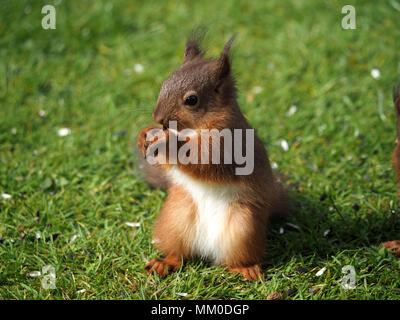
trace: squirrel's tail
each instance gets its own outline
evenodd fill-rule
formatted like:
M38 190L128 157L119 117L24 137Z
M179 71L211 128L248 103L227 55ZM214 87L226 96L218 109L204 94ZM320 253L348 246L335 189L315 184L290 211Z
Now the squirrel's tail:
M288 219L291 211L291 200L288 193L284 185L286 177L281 173L274 172L275 185L276 201L273 206L273 210L269 218L272 223L283 221Z
M167 177L161 168L151 165L146 161L143 158L138 149L137 150L137 157L139 160L138 167L140 171L144 176L149 185L155 188L165 189L165 190L169 188L170 184Z

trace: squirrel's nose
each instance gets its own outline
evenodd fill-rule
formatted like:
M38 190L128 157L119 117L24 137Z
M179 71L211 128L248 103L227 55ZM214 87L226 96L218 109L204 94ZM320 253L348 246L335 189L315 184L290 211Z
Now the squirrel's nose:
M164 125L164 121L163 117L161 113L158 109L157 109L153 111L152 117L154 121L160 124Z

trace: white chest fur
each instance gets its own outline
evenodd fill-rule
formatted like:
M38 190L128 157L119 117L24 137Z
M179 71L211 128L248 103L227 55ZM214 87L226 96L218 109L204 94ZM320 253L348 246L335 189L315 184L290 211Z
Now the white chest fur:
M195 230L195 237L192 243L192 253L210 260L216 264L223 262L224 257L228 250L226 240L224 236L229 217L229 209L230 205L235 199L238 193L238 187L230 185L214 185L196 180L183 172L174 166L169 172L170 177L174 183L182 187L192 196L193 200L197 207L197 216Z

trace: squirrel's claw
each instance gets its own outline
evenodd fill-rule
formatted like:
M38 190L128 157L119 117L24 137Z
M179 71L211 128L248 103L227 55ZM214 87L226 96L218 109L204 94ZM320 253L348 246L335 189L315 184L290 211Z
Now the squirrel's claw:
M245 279L248 280L259 280L259 279L263 280L264 278L262 271L259 265L255 265L250 267L249 267L229 268L229 271L234 274L238 273L242 274Z
M150 126L145 128L140 131L137 137L137 141L136 145L140 150L144 158L146 159L146 153L149 146L149 145L158 140L158 131L162 132L162 129L158 127L154 126ZM149 138L149 134L153 138L151 139Z

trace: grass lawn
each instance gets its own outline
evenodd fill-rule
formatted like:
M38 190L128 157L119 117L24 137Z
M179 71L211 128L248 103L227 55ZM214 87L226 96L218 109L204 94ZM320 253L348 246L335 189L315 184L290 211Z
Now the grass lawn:
M400 210L397 203L396 181L391 162L395 136L395 119L391 89L400 76L400 0L364 1L277 0L192 2L188 1L39 1L3 0L0 4L0 194L9 194L11 198L0 197L0 299L264 299L273 291L280 291L286 299L400 299L400 261L380 246L381 242L400 238ZM150 189L138 171L133 147L138 130L152 123L151 115L162 81L181 63L186 35L199 24L210 28L204 43L210 56L217 56L228 38L238 33L232 56L239 90L239 102L244 113L263 141L277 170L285 175L296 205L295 213L288 221L270 226L264 270L265 282L246 282L238 275L231 275L222 268L200 261L190 261L177 272L162 280L144 271L145 260L158 255L151 242L152 226L166 196L166 191ZM357 13L357 30L343 30L341 7L352 3ZM43 30L41 8L46 4L54 4L57 14L56 30ZM56 289L44 289L41 284L45 276L29 277L47 265L54 266L56 275ZM343 276L342 267L352 265L356 273L356 289L345 290L339 281ZM60 137L59 128L70 128L70 134ZM376 67L380 72L380 78L372 77L371 72ZM281 139L288 143L289 151L282 150ZM324 266L326 270L320 277L315 274ZM139 223L135 228L126 222Z

